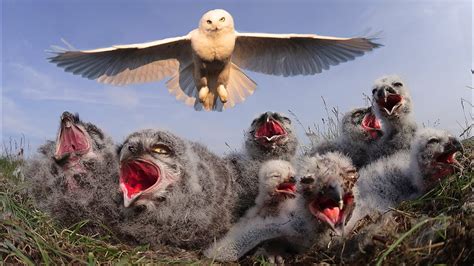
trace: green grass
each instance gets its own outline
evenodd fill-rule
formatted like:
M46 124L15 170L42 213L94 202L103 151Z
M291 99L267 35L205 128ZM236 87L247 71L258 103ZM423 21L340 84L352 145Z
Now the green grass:
M369 252L357 254L350 261L334 253L320 252L315 250L288 260L289 263L296 262L305 264L321 262L359 264L374 263L389 264L431 264L436 263L457 264L472 264L474 255L471 246L474 236L474 177L472 161L473 157L474 139L465 142L466 151L461 163L465 166L463 171L445 180L437 187L416 200L405 202L397 208L394 220L395 225L382 236L384 243L376 243ZM15 170L23 161L4 156L0 161L0 262L7 264L24 264L28 265L45 264L121 264L211 264L210 260L203 260L197 253L164 246L153 250L146 246L134 247L122 244L111 235L100 235L89 236L78 233L87 222L86 220L68 228L61 228L49 217L34 207L25 190L25 184L21 176L15 174ZM260 258L246 258L242 263L247 264L269 265L264 259ZM424 239L426 235L432 236L428 243Z
M32 203L25 192L22 179L14 174L16 168L20 165L22 161L16 161L6 157L0 159L0 240L0 261L7 264L23 264L30 265L43 264L47 265L56 264L85 264L89 265L100 264L133 264L160 263L173 264L171 263L188 264L194 262L196 258L183 259L183 254L175 258L176 251L166 249L155 251L145 246L132 247L118 243L110 236L88 236L77 233L88 221L83 221L69 228L61 228L55 224L53 220L45 214L35 209Z
M336 263L357 264L398 265L403 264L414 265L423 264L474 265L474 255L472 248L474 241L474 174L473 170L474 146L474 138L463 141L465 152L458 159L463 166L463 170L442 181L439 185L419 198L411 201L404 202L394 210L392 216L384 216L390 220L386 222L382 217L377 221L380 225L382 234L377 233L361 251L358 245L366 227L362 227L358 234L353 236L353 240L326 250L314 250L297 258L296 261L306 264L325 262L332 264Z

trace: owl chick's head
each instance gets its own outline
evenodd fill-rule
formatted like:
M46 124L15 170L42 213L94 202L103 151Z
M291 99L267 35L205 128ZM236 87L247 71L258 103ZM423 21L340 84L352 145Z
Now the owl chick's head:
M357 141L363 140L368 141L378 139L382 134L382 130L380 121L375 115L372 111L372 108L358 108L351 111L347 113L343 116L341 126L341 130L342 134L352 140Z
M297 147L297 139L289 118L279 113L273 112L267 112L260 115L260 116L253 120L249 129L246 133L245 147L252 158L259 159L283 158L288 160L295 155Z
M372 91L372 104L377 112L383 117L389 119L397 119L409 115L412 111L412 104L408 89L402 79L395 75L390 75L388 76L383 76L375 81Z
M418 131L411 145L412 162L417 163L423 177L422 183L424 188L431 188L441 179L453 173L456 167L461 167L455 157L458 152L462 152L463 148L461 143L447 131L430 128L423 128Z
M120 164L120 187L123 193L125 207L135 204L136 205L145 204L153 200L163 198L166 193L169 186L181 178L183 173L183 161L182 159L186 149L184 141L169 132L149 129L133 133L127 137L123 144L118 149Z
M288 161L278 160L271 160L264 163L261 167L258 174L259 180L259 192L265 194L266 196L279 198L284 199L288 197L291 198L295 197L296 189L295 175L295 171L292 165Z
M105 148L114 146L112 140L104 135L104 132L96 126L90 123L85 123L80 120L78 114L73 114L69 112L64 112L61 116L60 121L60 125L57 137L54 155L54 160L65 169L69 169L77 165L82 159L97 159Z
M211 10L207 12L202 16L200 20L199 27L200 31L210 34L225 31L225 32L230 31L234 31L234 22L232 16L226 11L222 9L214 9L216 10Z
M300 190L311 214L319 220L330 227L337 234L342 234L345 225L351 215L355 205L352 189L358 177L356 170L352 164L350 159L338 152L330 152L323 155L319 155L304 158L301 162L299 173L298 172Z

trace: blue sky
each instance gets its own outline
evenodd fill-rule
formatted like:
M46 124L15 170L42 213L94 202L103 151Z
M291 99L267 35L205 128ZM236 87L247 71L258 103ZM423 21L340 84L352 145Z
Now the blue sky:
M329 106L337 106L341 112L365 105L363 93L370 94L373 81L384 74L399 74L410 87L415 109L415 116L418 122L432 124L439 120L439 126L457 134L462 130L458 123L464 121L460 98L473 102L473 91L465 86L472 85L472 1L285 1L50 1L2 0L2 52L1 56L2 144L24 135L33 151L46 140L55 138L60 114L66 110L79 113L84 120L95 123L119 142L135 130L152 127L170 130L180 136L203 143L220 155L230 150L227 144L235 150L241 147L244 131L259 113L267 111L294 112L305 127L319 124L325 113L321 98L325 98ZM233 15L237 31L243 32L296 33L311 33L343 37L383 31L380 41L385 46L353 61L337 66L317 75L286 78L247 72L258 84L258 90L242 104L221 113L197 112L170 96L163 82L117 87L97 83L68 73L48 62L46 50L53 44L61 44L62 37L78 49L90 49L120 44L136 43L183 35L196 28L200 17L208 10L222 7ZM295 123L301 141L305 144L304 129ZM467 113L473 109L467 105Z

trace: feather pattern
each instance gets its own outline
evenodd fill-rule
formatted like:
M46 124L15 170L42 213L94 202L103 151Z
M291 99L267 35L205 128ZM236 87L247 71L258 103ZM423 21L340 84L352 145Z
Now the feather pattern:
M170 38L162 40L139 44L123 45L118 45L110 47L91 50L75 51L68 50L64 51L57 51L55 56L49 58L50 62L54 63L63 68L68 72L90 79L96 79L98 82L115 85L123 85L156 81L175 75L179 70L181 65L189 65L192 61L191 46L189 36L181 36L183 37Z
M254 33L237 33L237 37L232 61L240 67L261 73L281 76L312 75L328 69L332 66L355 59L357 57L376 48L382 46L372 41L375 39L359 38L341 38L315 35L311 34L276 34Z

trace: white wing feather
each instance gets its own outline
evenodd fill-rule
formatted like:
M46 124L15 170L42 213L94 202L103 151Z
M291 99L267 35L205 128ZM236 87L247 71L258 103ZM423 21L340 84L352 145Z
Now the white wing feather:
M274 75L288 76L301 75L312 75L328 69L332 66L355 59L355 57L361 56L365 53L382 45L373 42L374 39L364 38L343 38L324 36L309 34L277 34L255 33L237 33L237 37L232 60L235 64L242 68L257 72Z
M171 38L145 43L125 45L117 45L110 47L91 50L75 51L61 51L49 59L52 62L65 69L65 71L90 79L95 79L100 82L116 85L124 85L134 83L142 83L160 80L174 75L178 72L180 65L187 65L192 59L190 40L190 36L183 36L181 37Z

